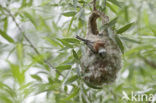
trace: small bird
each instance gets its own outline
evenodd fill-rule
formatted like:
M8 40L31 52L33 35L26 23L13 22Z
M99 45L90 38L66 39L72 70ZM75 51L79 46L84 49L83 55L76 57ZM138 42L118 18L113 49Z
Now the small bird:
M98 54L102 57L105 57L106 55L106 49L104 47L104 43L100 41L93 42L89 40L85 39L82 38L77 35L76 34L76 38L84 42L94 54Z

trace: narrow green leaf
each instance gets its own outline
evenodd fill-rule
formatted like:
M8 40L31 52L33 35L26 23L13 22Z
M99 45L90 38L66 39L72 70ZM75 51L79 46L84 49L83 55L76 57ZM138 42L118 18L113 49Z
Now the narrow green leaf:
M124 48L123 44L118 35L115 35L115 39L122 53L124 54Z
M115 35L113 30L109 27L107 29L109 38L113 40L113 42L117 42L116 41L114 37Z
M109 28L110 27L114 26L117 21L118 17L116 17L108 23Z
M71 64L73 61L73 56L68 56L70 57L67 57L65 61L64 60L62 64L66 64L70 62Z
M84 1L84 0L80 0L77 2L82 3L88 3Z
M40 27L46 28L45 29L46 31L51 32L51 30L49 26L43 18L42 16L39 16L40 22Z
M9 52L7 57L7 61L10 56L16 49L14 46Z
M118 0L107 0L110 2L118 6L118 7L122 7L123 3L121 2L116 1Z
M61 52L50 62L56 63L56 64L60 62L61 60L62 62L62 58L67 57L68 53L65 51Z
M81 8L77 15L76 16L79 20L83 22L84 20L85 22L85 13L84 8Z
M85 81L85 83L86 83L88 87L90 87L94 89L102 89L102 87L98 87L90 83Z
M117 30L117 34L120 34L124 32L130 28L134 23L130 23L126 25Z
M54 68L57 68L55 69L62 70L66 70L71 69L71 65L60 65Z
M137 43L140 44L141 42L142 41L137 41L137 40L126 37L122 36L119 37L122 39L133 43Z
M68 11L70 12L66 12L62 13L62 15L67 17L71 17L75 16L76 12L74 11Z
M71 77L67 80L65 84L70 84L78 79L78 77L79 76L75 75Z
M29 2L27 4L28 6L32 6L33 2L33 0L29 0Z
M38 81L42 81L41 77L37 75L34 74L30 76L32 77L32 78Z
M85 22L83 20L79 19L78 26L78 28L82 28L83 27Z
M44 37L44 39L54 46L56 46L54 47L60 46L62 49L63 47L64 46L57 41L53 39L51 39L48 37Z
M72 50L74 58L77 60L79 60L78 56L75 50L74 49Z
M25 73L22 71L21 71L19 66L8 61L9 65L10 65L11 71L15 80L17 80L17 81L20 85L24 83L25 81Z
M156 29L151 26L150 28L154 35L156 36Z
M73 48L73 45L70 44L66 41L62 39L57 38L57 40L58 40L65 46L71 48Z
M12 97L13 97L17 96L16 92L10 87L2 82L0 82L0 86L1 90L3 89L4 90Z
M68 28L68 32L67 32L68 34L70 30L73 22L74 20L74 15L71 20Z
M14 102L10 99L12 98L7 97L9 96L5 94L7 93L3 94L5 93L1 94L0 92L0 101L3 103L12 103Z
M42 60L43 62L44 58L44 57L48 56L45 54L37 55L29 54L35 64L36 62L41 63Z
M60 29L57 24L53 21L52 24L52 28L53 26L54 30L58 31Z
M101 30L103 30L109 28L114 27L117 21L118 17L115 17L115 18L111 20L108 24L103 25L100 29Z
M129 12L128 11L129 7L127 6L125 6L124 11L125 19L128 23L129 19L129 13L128 15Z
M109 7L111 11L113 11L116 15L117 13L117 11L113 8L112 4L111 4L108 2L106 2L107 7Z
M22 0L22 3L21 8L25 7L27 4L26 5L26 0Z
M34 84L33 86L34 82L33 81L31 82L26 83L19 87L21 88L17 89L23 92L22 93L24 97L25 98L29 96L34 90Z
M146 10L144 10L143 15L143 20L146 26L149 27L149 15Z
M4 32L6 32L8 27L8 20L7 16L4 20Z
M23 90L29 87L34 83L32 82L33 81L29 82L23 85L19 88L19 90Z
M76 44L80 43L80 41L74 38L65 38L61 39L64 40L70 43L76 43Z
M34 18L33 19L33 15L32 17L28 12L23 12L24 14L30 21L35 27L37 30L37 24Z
M86 97L86 93L81 93L82 103L88 103L88 98ZM84 90L85 90L85 89L84 88Z
M50 5L56 7L59 6L63 6L65 4L61 4L61 5L57 3L58 4L52 4Z
M23 44L19 43L17 43L16 47L17 55L18 59L19 59L21 65L23 62L23 57L24 59L23 54Z
M62 100L71 100L69 99L76 97L74 96L78 95L80 89L77 87L73 89L74 91L67 97Z
M3 31L0 29L0 35L8 41L12 43L14 43L14 40Z

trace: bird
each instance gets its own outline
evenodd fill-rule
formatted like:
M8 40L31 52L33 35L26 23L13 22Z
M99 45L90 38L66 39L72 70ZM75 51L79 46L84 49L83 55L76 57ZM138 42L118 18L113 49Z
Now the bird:
M94 42L80 37L77 35L76 34L76 38L84 42L84 44L86 44L91 51L95 54L97 54L101 57L105 57L107 53L106 52L105 45L104 47L104 42L98 41L94 41Z

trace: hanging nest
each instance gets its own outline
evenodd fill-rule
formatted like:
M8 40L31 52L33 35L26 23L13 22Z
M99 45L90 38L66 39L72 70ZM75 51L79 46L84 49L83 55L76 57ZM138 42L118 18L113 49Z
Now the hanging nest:
M102 20L102 24L106 26L109 21L109 18L103 13L96 10L94 11L93 11L89 18L88 25L88 30L85 41L86 40L91 41L93 44L97 42L103 43L102 47L106 50L106 55L103 57L101 56L97 53L92 52L92 51L87 45L83 51L83 53L80 61L81 67L81 72L82 78L87 84L98 87L104 85L102 84L107 84L112 82L116 79L117 73L120 70L121 66L121 52L116 42L113 41L114 36L110 38L107 27L106 29L104 29L100 34L99 31L98 31L96 22L97 18L101 18ZM79 37L78 39L80 39Z

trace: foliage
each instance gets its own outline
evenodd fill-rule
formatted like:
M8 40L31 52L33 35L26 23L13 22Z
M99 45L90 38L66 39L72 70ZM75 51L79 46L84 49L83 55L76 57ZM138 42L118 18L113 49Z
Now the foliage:
M156 14L156 1L154 0L112 0L97 0L97 9L106 13L110 17L109 27L116 31L116 40L123 54L123 66L115 83L109 85L105 85L102 89L95 88L85 84L80 75L79 58L84 54L80 52L84 45L79 40L75 39L76 34L85 37L87 30L87 24L88 16L92 10L92 0L5 0L0 2L0 59L0 102L3 103L45 103L130 103L133 101L123 100L122 98L125 93L130 97L132 91L136 92L156 95L156 24L155 20ZM99 30L106 28L101 25L101 20L97 21ZM109 31L110 35L113 31Z

